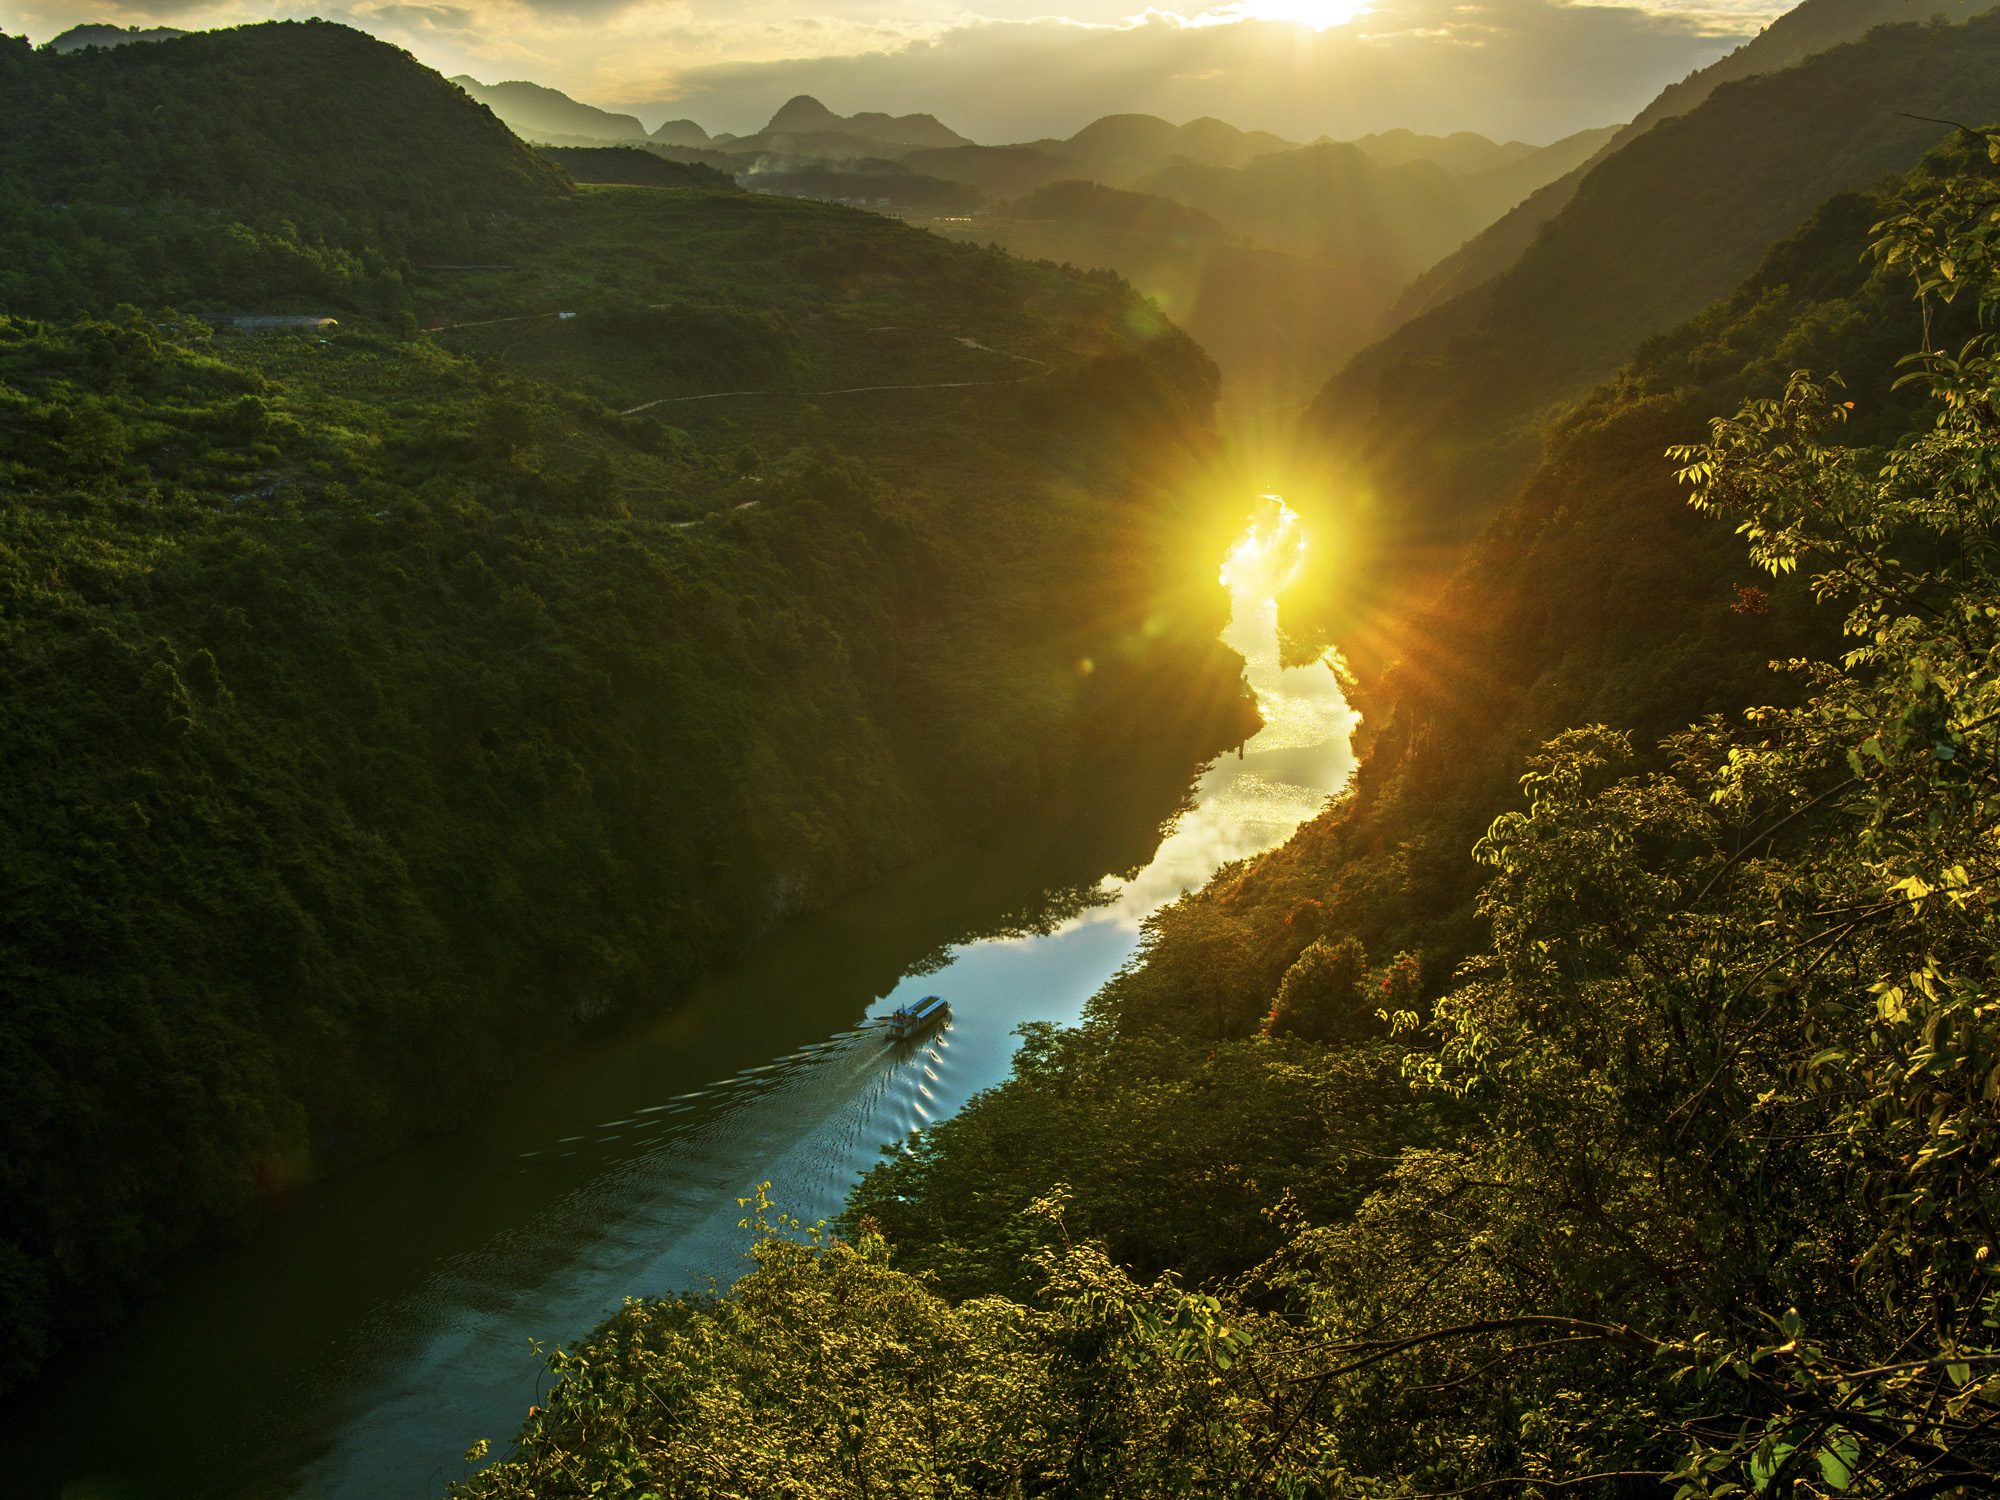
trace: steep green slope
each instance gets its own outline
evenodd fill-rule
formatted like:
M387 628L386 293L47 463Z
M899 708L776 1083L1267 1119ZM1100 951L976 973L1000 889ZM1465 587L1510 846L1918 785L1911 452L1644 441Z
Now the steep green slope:
M1577 196L1505 275L1360 354L1322 392L1310 413L1357 541L1374 550L1365 572L1391 590L1438 575L1536 461L1542 423L1608 373L1638 340L1671 326L1748 274L1768 241L1831 192L1864 186L1906 165L1948 129L1900 113L1959 119L2000 113L2000 16L1956 26L1889 27L1784 71L1723 85L1691 114L1662 122L1594 169ZM1366 621L1336 626L1356 665L1370 671L1383 659ZM1291 628L1316 636L1300 611Z
M1964 0L1913 6L1909 0L1803 0L1727 56L1668 87L1628 125L1608 132L1585 159L1520 199L1507 213L1411 283L1384 320L1384 330L1394 329L1503 273L1529 246L1540 229L1572 200L1590 169L1664 119L1694 111L1720 84L1790 67L1820 52L1858 39L1877 26L1916 22L1935 16L1959 23L1983 8Z
M552 212L569 189L562 173L516 140L493 116L408 55L346 28L316 21L245 27L114 49L37 54L20 38L0 39L0 309L39 316L108 311L121 302L168 303L201 312L322 311L331 306L390 314L408 306L405 272L410 261L491 261L509 220Z
M158 304L188 273L172 252L141 259L152 304L56 321L0 314L0 990L0 1380L20 1380L57 1344L107 1325L163 1253L248 1222L266 1197L461 1114L501 1071L620 1007L670 1002L675 987L773 923L1013 810L1140 737L1190 764L1254 726L1236 658L1214 642L1225 601L1204 568L1210 521L1186 489L1202 465L1214 367L1117 283L1032 267L855 211L722 191L569 185L462 95L393 50L333 27L269 26L112 53L19 57L28 102L48 89L36 71L157 53L132 86L147 107L183 112L218 81L271 76L276 99L331 54L378 115L459 130L468 179L518 188L512 220L479 227L472 266L396 255L438 227L412 213L376 249L342 151L375 124L327 116L332 154L245 176L246 201L323 179L326 234L347 233L364 274L332 335L242 337ZM64 278L115 251L73 207L10 230L54 305L88 304L96 289ZM96 89L98 116L71 115L76 178L104 173L125 75L61 73ZM147 182L170 205L211 163L163 127ZM416 132L365 168L420 199L431 139ZM13 138L57 139L33 114L7 116ZM774 394L726 405L703 397L748 387ZM370 316L392 283L397 317ZM235 138L220 118L194 144Z

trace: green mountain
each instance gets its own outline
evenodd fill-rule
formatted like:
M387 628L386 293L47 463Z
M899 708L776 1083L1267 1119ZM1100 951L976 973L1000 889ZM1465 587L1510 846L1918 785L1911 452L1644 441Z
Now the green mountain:
M1662 121L1593 168L1575 197L1506 273L1417 319L1357 356L1324 388L1309 416L1349 512L1349 534L1372 558L1362 575L1389 592L1439 575L1537 460L1542 424L1611 371L1636 343L1682 319L1747 275L1771 238L1831 192L1861 187L1905 166L1949 128L1908 117L1983 118L2000 113L2000 17L1983 17L1960 26L1904 25L1882 29L1784 70L1721 85L1689 114ZM1366 669L1385 659L1366 616L1378 601L1365 589L1349 602L1350 618L1308 626L1301 608L1293 626L1311 640L1332 629Z
M1108 756L1152 752L1189 767L1255 726L1237 658L1214 641L1227 601L1183 562L1215 542L1194 481L1207 460L1214 366L1121 285L951 244L877 215L702 186L578 186L451 83L361 33L317 22L260 25L119 49L0 52L0 686L0 1381L17 1382L59 1345L107 1327L164 1254L240 1228L291 1186L461 1118L501 1073L609 1015L661 999L777 922L1071 784ZM307 331L253 337L224 313L322 314Z
M649 136L637 117L605 111L579 102L555 89L525 81L512 81L486 85L467 75L459 75L450 80L474 99L489 108L517 134L530 141L549 144L568 144L574 141L643 141Z
M707 147L711 139L706 131L691 119L678 119L664 122L649 135L649 140L660 145L691 147Z
M495 227L508 219L555 212L571 190L558 168L537 158L486 111L415 60L340 26L311 22L203 33L137 46L59 54L33 51L23 39L0 40L0 230L26 249L0 259L0 308L37 317L142 303L213 313L300 312L366 307L387 316L410 306L409 261L496 261Z
M1141 955L1099 993L1077 1028L1027 1027L1010 1080L884 1157L830 1237L797 1237L758 1195L755 1271L724 1297L635 1302L550 1366L555 1387L471 1496L507 1500L616 1475L635 1486L698 1471L747 1491L772 1471L829 1493L891 1485L914 1461L953 1478L1055 1474L1064 1493L1186 1495L1526 1491L1759 1493L1799 1454L1802 1490L1845 1492L1864 1471L1888 1494L1986 1486L2000 1470L1984 1419L1921 1428L1950 1399L1991 1400L1992 1334L1966 1325L1992 1298L1983 1255L1991 1026L1973 1019L1995 939L1980 893L1989 874L1991 757L1990 619L2000 582L1980 559L1995 519L1991 332L1968 346L1997 290L1982 256L2000 136L1949 143L1900 180L1823 201L1724 297L1658 337L1567 414L1530 479L1466 554L1447 591L1402 619L1400 663L1367 687L1356 782L1281 849L1233 864L1149 923ZM1918 203L1897 247L1919 263L1868 254L1877 224ZM1668 446L1710 440L1697 492L1676 480ZM1950 350L1919 383L1898 380L1927 339ZM1843 388L1786 390L1797 368L1843 372ZM1912 269L1952 296L1917 307ZM1764 663L1793 655L1823 664L1774 676Z

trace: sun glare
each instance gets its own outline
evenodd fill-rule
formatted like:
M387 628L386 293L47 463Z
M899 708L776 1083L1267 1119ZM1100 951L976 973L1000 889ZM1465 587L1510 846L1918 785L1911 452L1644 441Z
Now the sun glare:
M1277 495L1268 495L1240 541L1226 555L1219 579L1233 595L1270 600L1294 581L1302 568L1307 539L1299 518Z

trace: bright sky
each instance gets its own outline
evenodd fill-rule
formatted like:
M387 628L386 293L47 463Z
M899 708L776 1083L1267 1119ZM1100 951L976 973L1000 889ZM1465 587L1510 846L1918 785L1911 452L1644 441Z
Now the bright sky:
M1401 126L1432 134L1464 129L1542 143L1574 130L1629 119L1664 85L1724 54L1787 5L1766 0L1656 0L1630 5L1504 0L1172 0L1133 15L1130 0L555 0L348 0L344 8L234 0L0 0L0 27L40 42L78 22L204 27L311 13L361 26L449 74L467 72L487 83L522 78L553 86L587 102L637 113L648 126L685 114L714 132L755 130L790 95L810 92L841 114L867 109L931 112L967 136L991 143L1067 135L1106 112L1143 111L1179 121L1205 114L1299 139L1352 136Z

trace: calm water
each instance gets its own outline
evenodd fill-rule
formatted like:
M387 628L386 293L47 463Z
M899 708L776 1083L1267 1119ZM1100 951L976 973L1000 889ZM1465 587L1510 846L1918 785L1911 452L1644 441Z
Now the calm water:
M1247 656L1268 727L1201 775L1188 802L1183 772L1134 773L998 843L952 851L835 909L797 922L652 1022L554 1058L521 1076L466 1127L309 1189L279 1209L247 1244L185 1257L118 1336L70 1354L0 1418L8 1492L67 1500L374 1499L439 1495L477 1438L500 1450L539 1390L533 1345L573 1341L627 1297L725 1281L739 1271L747 1239L736 1200L767 1179L780 1206L809 1220L827 1216L882 1149L1005 1077L1019 1023L1075 1020L1088 997L1133 953L1142 916L1202 883L1219 864L1279 842L1346 780L1350 718L1328 669L1278 669L1271 594L1297 560L1298 535L1276 519L1233 553L1225 573L1237 605L1227 639ZM953 1002L951 1027L918 1045L888 1043L878 1023L895 1006L935 991Z

